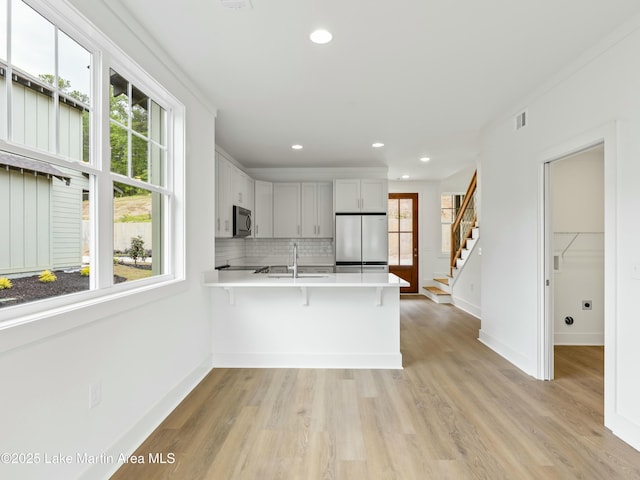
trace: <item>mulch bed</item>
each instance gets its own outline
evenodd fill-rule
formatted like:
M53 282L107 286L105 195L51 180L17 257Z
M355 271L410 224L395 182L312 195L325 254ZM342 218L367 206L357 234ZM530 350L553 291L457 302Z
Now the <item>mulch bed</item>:
M83 276L78 272L66 273L63 271L54 271L57 278L56 282L44 283L39 281L38 275L11 279L13 286L9 289L4 289L0 290L0 308L4 307L72 293L89 289L89 276ZM121 276L114 275L114 283L120 283L127 280Z

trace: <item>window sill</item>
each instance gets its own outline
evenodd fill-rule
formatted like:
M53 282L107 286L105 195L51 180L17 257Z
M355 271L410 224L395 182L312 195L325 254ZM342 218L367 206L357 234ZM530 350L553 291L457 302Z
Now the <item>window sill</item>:
M187 287L184 278L177 279L170 277L158 277L154 282L123 288L122 284L106 289L80 292L12 307L7 311L0 311L0 354L14 349L103 319L185 291Z

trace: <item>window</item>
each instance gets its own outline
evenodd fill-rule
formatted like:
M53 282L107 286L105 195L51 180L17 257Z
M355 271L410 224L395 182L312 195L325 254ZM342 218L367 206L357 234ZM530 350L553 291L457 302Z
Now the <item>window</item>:
M0 320L10 318L9 307L73 293L90 298L101 295L106 287L113 292L181 278L183 267L175 250L180 247L183 214L175 208L183 190L174 180L182 176L184 154L173 147L182 144L183 106L143 71L129 62L124 67L112 61L125 56L72 9L61 3L57 12L35 0L28 5L21 0L0 0L0 203L0 224L9 226L7 234L0 237L0 277L7 280L0 282ZM110 81L104 85L94 74L100 71L110 72ZM96 208L97 204L114 206L111 211ZM109 110L102 109L108 99ZM47 270L54 275L40 275ZM94 232L114 232L109 235Z
M403 198L389 198L388 203L388 263L390 266L407 265L412 265L414 256L414 247L413 243L414 235L413 199Z
M464 200L464 194L456 193L443 193L441 196L441 254L449 254L451 250L451 226L455 220L459 210Z

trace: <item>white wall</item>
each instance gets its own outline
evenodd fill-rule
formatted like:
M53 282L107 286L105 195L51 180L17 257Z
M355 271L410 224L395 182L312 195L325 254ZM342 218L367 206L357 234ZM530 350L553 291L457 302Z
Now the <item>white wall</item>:
M526 128L515 132L513 116L498 119L487 126L482 137L481 168L482 220L482 317L481 340L531 375L542 377L539 329L543 315L542 179L543 163L605 140L605 424L629 443L640 449L640 384L637 380L637 367L640 363L640 324L635 303L640 287L640 252L636 246L640 234L640 222L630 221L640 209L640 192L636 186L640 174L640 88L640 65L637 61L637 53L640 49L640 19L636 18L589 53L514 108L513 115L526 107L530 122Z
M91 21L112 38L186 106L187 137L186 208L186 282L59 315L4 330L0 336L0 376L3 388L0 397L0 452L34 452L71 454L130 453L209 370L211 347L211 313L209 292L201 286L201 273L213 266L214 228L214 115L194 93L177 79L178 71L172 71L157 60L158 49L148 50L112 14L105 2L98 0L74 0L74 4L89 15ZM70 465L1 466L0 477L13 479L34 478L63 479L77 478L84 472L86 478L106 478L118 465L106 464L90 465L74 463ZM89 385L95 382L102 383L102 401L96 408L89 410ZM80 325L52 336L51 332L73 324ZM10 344L23 344L18 348L6 347Z
M555 345L604 345L604 148L600 146L551 163L550 169L551 189L551 210L553 229L553 249L557 267L554 271L553 281L554 329ZM590 301L591 309L583 309L582 304L584 300ZM574 322L571 326L563 320L567 317L573 318Z

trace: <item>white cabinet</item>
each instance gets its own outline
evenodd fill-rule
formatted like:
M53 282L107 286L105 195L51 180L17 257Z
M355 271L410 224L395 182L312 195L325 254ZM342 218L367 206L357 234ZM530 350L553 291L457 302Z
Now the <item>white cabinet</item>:
M232 237L233 233L232 228L232 207L231 198L232 170L233 166L225 159L220 156L216 153L216 163L215 168L216 182L216 220L215 231L217 237Z
M232 205L236 205L251 210L253 209L253 189L254 181L244 172L232 166Z
M216 237L233 237L233 206L237 205L252 211L254 202L254 180L236 167L222 155L216 152L215 162L216 188L216 223L215 227Z
M269 238L273 237L273 185L271 182L259 181L255 181L255 207L253 213L253 225L254 223L253 233L255 238Z
M277 238L297 238L301 235L300 214L300 183L273 183L273 236Z
M333 238L333 225L332 184L328 182L324 183L301 183L301 236L308 238Z
M388 203L388 184L387 180L379 179L337 179L335 182L335 202L336 212L386 212Z

